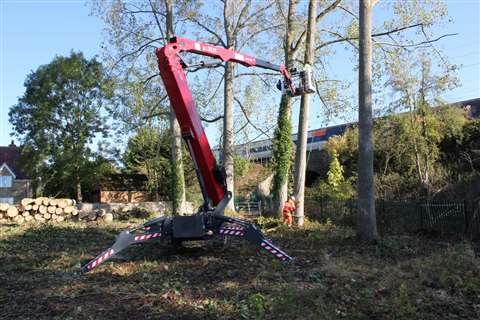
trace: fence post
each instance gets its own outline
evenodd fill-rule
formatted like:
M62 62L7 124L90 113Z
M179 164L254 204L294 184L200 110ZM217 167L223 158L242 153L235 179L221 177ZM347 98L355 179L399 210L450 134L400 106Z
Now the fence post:
M350 216L353 222L353 199L349 199L350 212Z
M324 212L323 205L323 197L320 197L320 220L323 221Z
M469 228L469 220L468 201L465 199L463 202L463 207L464 219L465 227L464 228L465 236L468 236Z
M387 226L387 222L385 206L385 200L383 199L379 199L378 204L378 208L376 208L378 214L377 217L377 227L380 229L385 229L382 231L387 232L384 230L388 229Z
M263 206L262 208L262 203L261 199L258 203L258 205L259 215L262 216Z
M416 209L419 220L420 230L424 230L423 211L422 213L420 202L416 202Z

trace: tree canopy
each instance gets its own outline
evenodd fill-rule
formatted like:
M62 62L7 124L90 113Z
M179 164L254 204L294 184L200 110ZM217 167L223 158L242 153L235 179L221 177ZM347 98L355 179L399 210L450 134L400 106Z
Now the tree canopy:
M72 195L72 186L74 186L76 200L82 201L82 183L94 173L95 169L88 164L95 159L95 155L92 146L95 141L108 136L108 122L103 112L104 108L112 94L109 80L105 73L101 63L94 58L88 59L80 52L71 52L69 56L57 56L48 64L41 66L35 71L28 75L25 82L26 92L11 109L9 113L10 120L16 135L24 145L24 153L28 154L28 161L25 165L27 171L37 182L40 191L52 183L56 188L48 188L48 192Z

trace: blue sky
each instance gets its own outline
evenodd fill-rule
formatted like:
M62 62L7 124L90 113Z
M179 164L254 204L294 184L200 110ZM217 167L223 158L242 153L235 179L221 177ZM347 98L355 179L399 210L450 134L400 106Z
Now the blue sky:
M8 121L8 110L24 92L23 84L27 74L41 65L50 62L55 55L67 55L72 50L82 50L88 58L100 53L103 23L97 18L89 15L89 9L83 1L68 0L60 1L44 1L0 0L0 135L0 145L7 145L11 139L9 135L11 130ZM455 1L451 0L446 2L450 13L454 21L446 31L460 34L440 43L453 63L462 64L459 74L462 86L444 95L444 99L450 102L480 97L480 1L476 0L466 1ZM317 127L321 124L316 119L315 114L318 109L313 106L311 128ZM342 74L338 74L338 78L342 78Z

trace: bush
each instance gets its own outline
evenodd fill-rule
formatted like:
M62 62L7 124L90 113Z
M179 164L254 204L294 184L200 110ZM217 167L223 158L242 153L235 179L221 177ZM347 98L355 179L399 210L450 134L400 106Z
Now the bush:
M354 182L355 178L351 177L347 179L344 176L344 170L338 159L338 153L333 149L331 156L331 160L328 172L326 181L320 181L317 186L307 191L307 196L320 197L324 197L337 200L346 200L352 198L355 194Z
M130 210L121 210L119 218L121 220L128 220L132 218L139 219L147 219L152 216L152 212L143 208L133 208Z
M243 158L236 156L235 155L234 162L234 173L235 177L241 177L245 175L248 171L250 164L248 159Z

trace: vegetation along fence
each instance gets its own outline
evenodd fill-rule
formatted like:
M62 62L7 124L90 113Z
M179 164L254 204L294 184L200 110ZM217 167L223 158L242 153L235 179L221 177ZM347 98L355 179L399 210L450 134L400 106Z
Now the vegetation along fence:
M471 238L480 239L480 198L470 202L464 201L395 201L376 200L377 223L380 233L405 233L426 232L438 234L465 235ZM355 222L355 218L357 211L357 207L356 200L335 200L323 198L307 198L305 201L306 212L309 218L323 222L331 221L335 224L353 226Z

